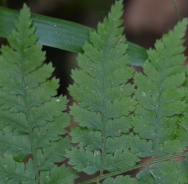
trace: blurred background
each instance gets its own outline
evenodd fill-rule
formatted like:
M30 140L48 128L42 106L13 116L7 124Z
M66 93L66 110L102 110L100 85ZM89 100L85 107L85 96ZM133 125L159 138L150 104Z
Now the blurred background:
M174 5L172 0L124 0L124 14L123 16L125 29L125 33L127 40L137 44L147 49L154 46L155 40L161 38L162 34L167 33L177 23L178 19ZM93 1L85 0L7 0L8 8L20 10L25 2L30 8L32 13L40 14L53 17L75 22L89 27L96 28L99 21L102 21L105 16L107 15L114 0L97 0ZM43 49L46 53L46 62L52 62L55 69L53 75L60 79L60 86L58 90L58 95L68 95L67 88L72 82L70 75L72 69L76 67L76 58L77 54L49 47L44 46ZM174 0L178 9L181 18L188 17L188 0ZM6 43L6 39L0 39L0 46ZM3 4L3 0L0 0L0 6L4 5ZM188 46L188 39L186 39L185 45ZM187 48L184 55L188 55L188 50ZM188 38L188 35L185 37Z
M124 0L124 13L123 18L124 20L125 32L127 40L137 44L147 49L154 46L155 40L160 38L164 32L166 33L177 23L178 19L173 3L173 0ZM85 0L6 0L8 8L20 10L25 2L30 8L32 13L40 14L53 17L75 22L89 27L96 28L99 21L102 21L105 16L107 15L114 0L97 0L93 1ZM70 78L71 69L76 67L76 58L77 54L45 46L43 49L46 51L46 55L47 57L46 62L52 61L55 68L54 75L60 79L60 87L58 91L58 95L67 95L67 89L68 85L72 83L71 76ZM181 18L188 16L188 0L174 0L177 6ZM0 45L7 42L5 39L0 39ZM4 0L0 0L0 6L2 6ZM187 45L187 40L185 44Z

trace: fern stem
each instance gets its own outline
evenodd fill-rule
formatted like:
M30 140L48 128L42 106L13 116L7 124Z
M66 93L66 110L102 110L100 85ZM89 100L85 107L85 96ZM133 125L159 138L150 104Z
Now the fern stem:
M105 113L104 113L106 109L105 96L105 84L106 82L105 78L106 80L105 64L103 64L103 105L102 120L103 124L102 135L102 146L101 161L100 172L100 176L104 175L103 174L104 168L103 164L104 166L105 156L105 152L106 136L105 130L106 128L106 122Z
M103 174L104 168L103 164L104 166L105 156L105 141L106 137L105 139L105 133L101 133L103 134L102 143L102 148L101 152L102 150L101 157L101 161L100 172L100 176L104 175Z
M27 124L28 125L29 139L31 148L31 152L33 160L36 180L36 184L40 184L39 175L39 171L37 161L36 152L34 140L33 127L32 129L31 123L29 119L29 109L27 105L26 106L26 112L25 112ZM23 100L24 98L24 103L27 104L26 100L27 98L27 84L25 84L25 78L23 70L24 71L21 67L21 72L23 73L22 82L24 89L23 87L24 91L24 95ZM23 55L22 56L23 58Z
M153 150L152 160L154 160L156 152L156 150L158 143L158 133L159 131L158 126L160 119L159 113L160 111L160 103L156 104L158 105L157 114L157 121L155 125L155 139L154 143ZM161 94L161 92L159 92L159 96L157 101L160 102Z
M31 151L33 159L35 171L36 181L37 184L40 184L39 175L39 171L38 167L37 160L35 152L35 146L33 145L35 145L33 140L34 140L33 132L32 131L34 130L30 129L29 134L30 141L31 145Z
M36 154L35 151L36 151L35 146L34 140L33 129L30 125L31 125L31 124L28 117L29 113L29 111L27 107L26 114L26 118L29 131L29 137L31 148L31 152L33 160L35 173L36 180L36 184L40 184L39 175L39 171L38 167ZM25 94L24 101L26 102L27 91L25 89Z
M40 184L39 175L39 171L37 161L36 152L34 140L33 129L31 125L31 123L29 119L29 109L26 105L26 111L25 116L26 114L26 119L28 127L30 145L31 147L31 152L33 160L35 173L36 184ZM22 81L24 88L24 103L27 104L26 102L27 96L27 87L25 84L24 76L22 79ZM24 73L23 71L22 73ZM25 75L21 75L23 76Z
M181 19L180 14L177 7L175 0L172 0L176 13L178 20L179 22Z
M185 150L185 152L171 156L170 156L163 158L151 160L149 162L145 163L139 164L133 167L131 167L128 169L123 169L120 171L113 172L111 173L105 174L102 176L98 176L100 177L93 178L87 181L82 182L79 184L91 184L107 178L113 177L117 175L123 174L127 172L135 170L135 169L144 168L150 165L152 165L156 163L164 162L165 161L172 160L176 159L180 157L186 157L188 156L187 150Z
M105 48L104 55L104 61L102 65L103 71L103 100L102 104L103 108L102 117L103 126L102 133L102 146L101 161L100 172L100 176L102 176L104 171L105 153L106 137L106 115L105 117L106 111L106 101L105 103L106 95L106 86L105 88L106 84L106 62L105 64L106 58L105 60L106 56L106 50Z
M162 96L161 87L163 82L166 76L164 76L164 72L166 69L166 63L164 63L163 71L161 72L161 76L159 84L159 92L157 100L158 104L157 105L157 113L156 111L157 118L157 122L155 124L155 131L156 129L155 134L155 138L153 150L152 160L154 160L155 156L158 143L158 134L159 130L158 126L161 118L160 116L161 106L161 94Z

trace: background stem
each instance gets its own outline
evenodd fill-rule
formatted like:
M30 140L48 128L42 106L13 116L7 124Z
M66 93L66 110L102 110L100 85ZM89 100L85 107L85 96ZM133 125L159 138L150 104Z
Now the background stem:
M172 0L177 16L179 22L181 19L180 12L179 14L178 8L176 4L175 0Z
M8 8L8 5L7 0L2 0L2 2L3 6Z

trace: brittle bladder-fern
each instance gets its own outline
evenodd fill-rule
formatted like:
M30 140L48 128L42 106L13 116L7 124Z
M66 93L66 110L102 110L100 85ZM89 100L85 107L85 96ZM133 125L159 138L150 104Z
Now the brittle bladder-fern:
M97 174L96 178L85 182L88 183L119 184L181 184L188 183L188 160L186 151L188 131L187 120L188 116L187 105L188 97L187 88L186 69L183 65L185 58L183 54L183 38L187 24L186 19L178 23L176 27L155 44L155 49L148 50L148 59L143 66L143 72L137 73L129 64L129 58L127 54L127 44L121 27L122 5L122 0L116 2L108 16L103 23L99 23L98 29L90 34L90 42L83 46L84 53L77 56L79 68L72 71L73 84L69 88L70 93L76 102L70 109L70 113L75 121L79 123L76 128L72 128L70 134L73 145L66 135L65 127L69 126L70 118L68 114L61 112L66 110L66 97L55 97L58 86L58 80L54 78L49 79L53 70L51 64L43 64L45 57L40 45L36 44L38 38L34 35L35 29L32 25L29 9L25 5L20 14L16 29L8 39L10 46L1 47L0 67L0 183L35 184L73 184L76 177L75 171L90 174ZM63 162L65 158L69 158L69 163L74 168L62 166L58 167L53 163ZM124 176L127 171L131 171L137 168L142 168L134 178L128 175ZM138 163L144 158L148 158L147 163ZM182 156L183 160L178 163L176 159Z
M34 35L35 29L32 25L31 14L25 4L20 13L18 22L16 24L16 28L8 39L10 46L2 46L0 60L0 146L0 151L2 155L0 159L0 183L29 184L72 183L76 176L75 175L70 168L66 168L65 166L57 167L54 163L61 162L65 160L64 154L66 149L70 148L70 143L69 138L66 137L62 138L61 135L66 133L65 127L69 126L70 120L69 115L61 112L67 109L66 108L67 99L64 97L55 97L58 86L58 80L54 78L48 80L53 72L53 68L51 64L43 64L45 57L45 53L41 51L41 46L36 43L37 37Z

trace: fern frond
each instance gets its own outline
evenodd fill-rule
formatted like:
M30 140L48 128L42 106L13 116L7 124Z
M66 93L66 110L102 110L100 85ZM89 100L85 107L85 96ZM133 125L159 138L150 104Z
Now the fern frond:
M137 87L136 98L138 101L138 105L135 111L136 116L133 119L132 125L137 136L133 136L128 139L131 151L142 157L151 157L151 162L161 157L166 157L169 155L175 155L185 150L186 148L177 136L179 120L187 106L185 99L185 88L182 86L185 81L185 68L183 65L186 57L182 54L184 50L183 43L183 38L185 34L185 30L187 25L187 20L185 19L175 26L174 30L163 36L162 40L158 40L155 45L155 50L148 50L148 60L143 64L144 73L137 73L135 76L135 83ZM157 163L148 167L137 175L139 183L177 183L177 162L169 160L161 163Z
M62 138L61 135L66 134L65 128L69 126L70 122L70 118L67 114L61 112L66 110L67 101L66 97L61 97L55 98L57 87L58 89L58 80L54 78L48 81L53 71L52 64L43 64L45 57L45 53L41 51L41 46L36 42L37 38L34 33L36 29L32 26L31 13L25 4L20 13L18 22L16 24L16 28L8 39L10 46L2 46L0 60L0 139L0 151L2 155L0 170L4 170L4 165L8 164L12 161L12 167L9 173L1 172L0 179L3 182L6 177L6 183L54 183L73 183L76 176L72 169L67 170L64 166L57 169L55 163L65 161L65 149L69 149L71 145L68 137ZM72 178L66 178L69 176L56 176L55 171L72 174ZM14 170L19 170L21 175L19 180L14 175L13 169ZM32 177L23 179L22 175L28 176L30 173ZM48 172L47 179L44 179L44 173ZM29 159L28 164L24 165L25 159ZM10 153L10 157L6 155ZM21 162L23 163L17 163L17 161ZM17 169L17 164L19 168Z
M129 59L126 53L127 49L126 38L122 35L123 29L120 27L122 23L121 17L122 15L122 1L117 1L110 11L108 18L105 18L103 23L99 23L97 31L90 33L90 43L86 43L83 48L85 52L83 54L79 54L77 59L79 68L72 71L72 77L75 83L71 86L69 88L70 93L78 104L73 105L70 112L76 122L79 122L78 127L71 129L72 142L77 144L78 146L67 152L66 156L70 159L69 162L78 171L83 171L89 174L93 174L100 170L100 175L102 175L104 171L117 171L119 167L126 168L134 165L139 159L127 149L125 138L131 127L131 117L130 113L135 110L136 102L132 96L134 91L134 86L127 82L133 77L134 69L128 66L129 62Z

